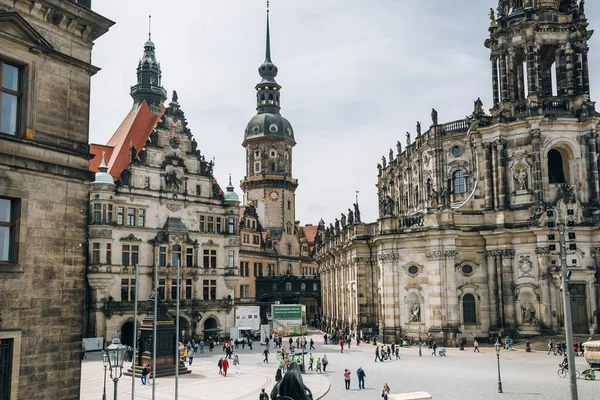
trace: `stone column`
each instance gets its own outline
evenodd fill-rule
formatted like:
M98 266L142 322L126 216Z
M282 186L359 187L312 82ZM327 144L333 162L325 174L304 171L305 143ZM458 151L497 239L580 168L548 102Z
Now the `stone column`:
M500 81L501 101L504 102L510 101L509 86L509 81L507 67L507 54L504 52L499 55L500 63Z
M524 71L522 63L519 63L515 65L516 73L516 89L517 96L516 94L516 99L519 100L525 99L525 84L526 86L525 80Z
M493 96L493 105L496 106L499 102L499 92L498 69L498 58L496 55L492 55L491 59L492 67L492 74Z
M590 201L592 205L598 204L599 200L599 181L597 153L597 141L598 135L596 130L592 130L586 137L588 144L588 164L589 172L588 170L589 179L588 179L590 187Z
M558 96L565 96L567 93L568 82L567 81L567 68L566 51L564 47L562 47L557 51L556 60L556 66L557 64L556 72L557 88L557 92Z
M513 47L509 47L507 52L506 65L508 81L508 90L509 94L508 101L514 101L518 99L518 94L517 96L518 89L517 76L515 61L515 52Z
M575 62L575 55L571 46L567 43L566 52L566 80L567 78L566 86L567 94L570 96L574 95L576 90Z
M501 265L502 269L502 283L503 287L502 289L504 308L504 318L505 326L511 328L516 328L517 324L516 314L515 297L514 291L515 283L513 271L513 263L515 254L514 250L502 250L502 261Z
M582 53L577 53L573 56L575 57L574 69L575 83L574 81L575 89L575 94L582 94L584 90L583 87L583 74L582 57Z
M506 209L508 206L508 200L507 169L507 165L504 147L505 147L506 143L505 139L500 139L496 144L497 149L498 161L499 174L498 185L497 184L499 195L499 209Z
M499 327L499 312L498 289L498 280L496 268L496 258L494 251L486 251L485 253L486 259L488 280L489 308L490 312L489 316L490 320L490 330L494 329Z
M541 134L539 129L533 129L531 132L532 142L533 158L534 162L533 169L533 187L535 198L537 202L543 202L543 195L542 172L541 158L540 143L540 138Z
M505 300L504 299L504 279L502 267L502 251L495 251L495 266L497 281L496 285L497 285L499 317L499 329L502 330L506 328Z
M499 171L498 156L496 143L493 143L491 148L492 152L492 160L493 182L493 187L494 201L495 209L500 209L499 192L499 175L500 177Z
M452 250L446 250L444 256L445 279L446 307L446 328L457 328L460 326L459 313L459 308L455 264L455 257L458 253L458 251Z
M428 309L429 313L428 317L429 321L427 322L430 328L441 328L443 325L442 317L443 313L442 304L442 289L443 283L441 279L441 259L443 259L443 251L429 251L425 254L428 260L428 290L429 300ZM425 316L422 314L422 321L425 322Z
M590 92L589 67L588 64L588 49L586 48L582 53L582 77L583 91L585 94L589 94Z
M493 171L492 152L491 147L491 143L483 143L484 161L484 170L485 178L484 176L485 192L485 209L490 210L494 208L493 185L493 176L492 178Z
M542 324L542 328L550 329L554 329L552 317L552 306L551 308L552 301L550 287L552 284L552 277L548 270L548 259L549 251L547 246L543 247L539 247L535 250L537 257L539 273L539 280L541 292L540 309L540 320Z
M534 44L532 43L527 45L527 59L528 83L528 94L536 94L538 90L538 76L537 63L536 61L537 55Z

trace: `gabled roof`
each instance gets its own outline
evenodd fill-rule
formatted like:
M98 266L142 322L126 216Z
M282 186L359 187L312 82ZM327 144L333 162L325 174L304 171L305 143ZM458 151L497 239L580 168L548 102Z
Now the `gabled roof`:
M108 169L108 173L116 180L120 178L121 172L129 166L130 160L130 146L133 145L138 151L143 148L150 134L160 120L165 109L163 106L161 114L152 113L147 103L144 101L138 106L133 108L129 113L106 145L100 145L92 144L90 147L90 152L95 155L94 159L90 160L89 167L92 172L96 172L101 159L101 155L102 151L106 151L105 158Z
M163 228L163 230L168 231L183 231L187 232L188 230L184 223L178 218L173 218L169 217L166 222Z
M52 45L30 24L20 15L16 12L0 12L0 29L4 35L8 36L28 47L34 45L44 50L49 51L54 49Z
M299 232L299 237L302 238L302 237L306 238L307 242L310 243L314 243L316 235L318 230L318 226L314 226L310 225L312 226L306 226L300 227Z

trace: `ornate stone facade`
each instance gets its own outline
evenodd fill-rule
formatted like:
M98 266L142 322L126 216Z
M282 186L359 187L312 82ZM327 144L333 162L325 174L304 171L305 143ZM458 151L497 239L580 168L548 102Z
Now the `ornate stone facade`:
M88 322L88 336L111 340L116 333L124 344L133 345L133 311L135 298L142 305L153 289L155 268L158 268L158 286L161 297L167 300L170 314L174 315L177 292L176 264L181 264L180 299L180 335L187 337L227 336L234 323L233 305L239 273L239 201L230 182L225 194L213 175L214 162L205 159L191 133L175 92L167 108L154 104L149 106L145 95L150 96L150 101L160 101L161 87L137 86L131 89L134 102L132 113L141 126L149 126L146 130L123 130L123 124L106 146L94 145L94 151L102 160L89 193L90 215L88 253L89 264L87 276L91 291ZM154 45L150 41L145 44L145 58L154 60ZM135 265L139 265L138 294L135 293ZM138 328L145 315L146 307L139 306ZM138 68L138 81L143 81L143 71ZM157 121L156 126L144 125L144 121ZM157 116L151 110L163 108ZM150 77L152 82L159 83L158 77ZM113 185L113 176L119 177ZM151 71L159 75L160 69Z
M0 121L0 363L0 398L9 400L43 398L78 399L80 391L80 361L85 294L85 256L87 200L87 187L92 177L87 168L89 153L88 142L90 79L100 69L90 64L93 42L109 30L113 22L90 10L90 1L16 1L0 0L0 65L2 76L2 110Z
M324 284L325 320L330 326L374 330L391 337L398 334L416 336L427 333L450 340L458 334L482 336L498 333L538 334L563 330L563 311L560 295L557 223L566 223L568 232L567 261L571 274L570 287L575 332L586 334L591 326L598 330L598 259L593 251L600 236L598 225L599 188L597 155L599 115L590 99L586 44L592 33L582 10L569 1L532 4L522 1L500 3L500 15L493 20L486 46L491 50L494 103L490 115L484 114L482 101L477 100L469 118L439 125L437 110L432 110L432 125L423 133L419 122L414 142L409 139L403 151L400 143L378 166L379 219L376 223L337 230L319 249L318 258ZM368 259L371 276L361 280L356 266L348 261ZM557 86L550 78L554 64L557 72Z

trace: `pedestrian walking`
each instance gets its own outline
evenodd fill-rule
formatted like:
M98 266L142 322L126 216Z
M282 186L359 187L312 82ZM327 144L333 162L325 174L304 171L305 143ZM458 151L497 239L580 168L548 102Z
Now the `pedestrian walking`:
M269 350L268 346L266 346L264 351L263 352L264 360L263 358L263 363L268 363Z
M194 350L190 350L190 352L188 354L188 361L190 366L192 365L194 356L195 354Z
M339 343L341 349L341 353L343 353L344 347L344 341L342 338Z
M357 371L358 385L359 389L365 389L364 384L364 382L366 375L362 367L359 367L359 368Z
M396 360L399 360L400 359L399 350L399 346L396 346L395 351Z
M142 385L146 385L147 380L148 370L147 364L144 364L142 369L141 376L141 381Z
M209 352L213 352L214 346L214 342L211 340L209 340Z
M267 393L266 393L264 388L262 388L259 398L259 400L269 400L269 397Z
M86 359L87 357L86 352L86 348L85 344L82 344L82 346L81 355L82 359Z
M346 369L344 371L344 377L346 391L350 389L351 378L350 374L351 374L350 370Z
M376 346L375 355L375 362L380 361L382 361L380 356L379 347L380 346Z
M316 363L316 371L320 372L318 373L320 374L322 373L321 364L322 364L321 359L322 358L318 357Z
M229 367L229 363L227 359L228 358L224 358L222 364L223 376L226 377L227 375L227 371Z
M237 354L235 354L234 356L233 363L234 367L235 365L236 370L236 374L239 373L240 367L240 362L239 358Z
M252 345L253 347L253 341L249 336L248 341L248 345L250 350L253 350Z
M324 334L324 344L327 345L328 343L328 339L327 334Z
M226 357L221 357L218 362L219 371L219 375L222 375L222 371L223 361L225 358Z
M391 390L387 383L385 383L382 390L382 394L381 396L384 400L388 400L388 396L389 396Z
M547 345L548 350L547 355L548 355L552 352L554 351L554 345L552 340L549 340L548 344Z
M474 340L474 353L475 351L479 353L480 352L479 348L479 344L477 340Z
M285 369L285 361L283 358L279 360L279 369L281 369L284 373Z
M422 357L422 341L419 341L418 346L419 353L419 357Z
M326 372L326 369L328 364L328 360L325 354L322 359L323 368L323 372Z
M310 350L311 350L315 349L314 345L314 341L311 337L310 342Z
M309 365L308 370L313 370L313 366L314 358L311 352L309 355Z
M432 348L433 350L432 355L437 356L437 342L435 341L434 340L432 344Z

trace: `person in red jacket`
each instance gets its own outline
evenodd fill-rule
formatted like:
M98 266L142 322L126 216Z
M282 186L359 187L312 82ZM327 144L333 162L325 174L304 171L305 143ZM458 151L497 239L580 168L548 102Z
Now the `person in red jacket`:
M227 375L227 371L229 367L229 363L226 357L225 357L222 362L222 364L223 376L226 377Z
M341 353L343 353L344 347L344 341L342 338L339 343L341 348Z

